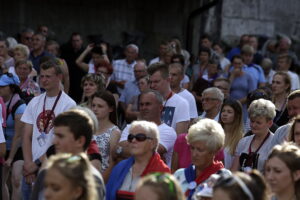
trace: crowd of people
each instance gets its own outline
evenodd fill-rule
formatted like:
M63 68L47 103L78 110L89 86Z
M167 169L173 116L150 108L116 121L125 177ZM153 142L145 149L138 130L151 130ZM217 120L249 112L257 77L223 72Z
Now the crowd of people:
M179 39L173 38L161 42L158 47L157 57L147 61L139 53L140 47L132 43L124 47L124 58L115 58L111 45L103 40L96 40L84 47L84 43L81 33L73 32L68 43L61 45L51 37L47 26L41 26L35 31L29 28L20 31L18 38L0 36L0 122L0 162L1 198L7 200L38 200L43 199L52 200L93 200L98 199L115 200L119 199L154 200L243 199L248 200L300 200L300 85L299 78L300 66L296 53L292 51L292 42L286 35L276 40L272 38L261 44L255 35L242 35L238 46L226 50L221 42L213 41L210 35L204 33L200 38L199 50L196 56L184 49Z

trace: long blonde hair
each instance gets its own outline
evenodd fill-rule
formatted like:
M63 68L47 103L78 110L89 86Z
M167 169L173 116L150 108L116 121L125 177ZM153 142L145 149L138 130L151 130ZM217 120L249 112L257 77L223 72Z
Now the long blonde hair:
M229 148L229 151L231 155L234 155L238 143L243 136L243 119L242 106L240 102L236 100L231 99L227 99L223 104L221 109L221 113L222 115L223 108L226 106L230 106L234 111L234 120L231 126L229 131L225 132L225 141L224 148L227 147ZM223 127L223 129L225 124L222 121L220 115L219 122Z

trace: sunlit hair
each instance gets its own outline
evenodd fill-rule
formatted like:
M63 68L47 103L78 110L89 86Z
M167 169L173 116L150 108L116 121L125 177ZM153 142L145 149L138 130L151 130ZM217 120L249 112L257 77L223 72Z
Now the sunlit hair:
M82 188L82 194L76 200L92 200L97 199L98 196L96 188L95 178L93 177L91 164L87 157L85 153L82 153L78 155L64 154L59 154L51 156L47 163L47 168L46 177L48 171L52 170L56 170L64 177L69 181L70 181L74 189L78 187ZM54 178L56 177L51 177Z
M273 120L276 114L275 106L271 101L264 99L257 99L259 100L254 100L250 105L248 109L249 117L252 118L260 117L264 117L268 120Z
M288 141L296 142L295 141L295 125L298 123L300 123L300 115L298 115L293 119L292 123L292 127L291 125L289 132ZM298 143L297 145L299 145Z
M166 173L154 173L144 177L139 181L137 186L137 190L143 187L148 187L158 196L158 200L184 200L185 198L181 188L177 180L173 175Z
M234 200L241 200L239 199L247 200L251 200L251 198L254 200L268 200L268 191L269 191L266 183L262 175L256 170L252 170L251 172L247 173L240 172L236 172L232 175L227 177L222 177L218 179L213 188L214 192L219 189L220 189L229 196L229 199Z
M219 120L219 122L222 126L224 129L224 124L221 118L222 113L225 106L228 106L232 108L234 112L234 119L230 127L229 131L225 133L225 142L224 147L228 147L229 151L231 155L234 155L237 145L240 140L243 136L243 117L242 106L240 102L236 100L230 99L226 99L221 108L221 112Z
M152 138L154 138L153 139L155 143L155 149L154 147L153 151L157 151L157 150L159 143L159 132L158 128L156 124L152 122L140 120L141 121L133 121L129 129L129 133L135 128L139 127L140 128L144 130L146 135Z
M190 127L188 131L188 135L186 137L188 143L191 144L200 141L205 142L207 147L210 152L216 152L222 148L224 144L225 136L224 130L223 129L221 125L217 122L213 120L209 119L205 118L207 119L202 119Z
M169 76L169 70L167 65L163 63L159 62L157 63L152 64L148 67L147 71L150 76L151 76L158 71L160 72L163 79L167 79Z
M26 60L29 56L30 52L29 48L25 45L21 44L17 44L13 49L14 53L15 51L19 51L25 56Z
M202 95L209 93L213 94L214 98L216 98L220 101L223 102L224 98L224 94L223 93L219 88L215 87L210 87L206 89L202 92Z
M25 64L30 70L31 72L32 70L33 65L32 62L29 60L19 60L17 61L16 61L15 65L15 69L19 67L20 65Z
M299 147L292 143L284 142L283 144L274 146L270 154L269 155L268 160L275 157L279 158L282 162L284 162L287 167L289 168L291 176L296 172L300 170L300 151ZM295 191L296 199L300 199L300 179L296 181L295 182L294 186Z

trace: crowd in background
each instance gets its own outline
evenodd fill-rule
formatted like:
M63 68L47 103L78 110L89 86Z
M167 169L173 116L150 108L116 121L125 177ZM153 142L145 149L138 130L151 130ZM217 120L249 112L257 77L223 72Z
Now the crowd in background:
M194 55L183 48L181 41L175 37L161 42L157 48L157 57L146 61L139 53L143 47L133 43L127 44L123 50L123 57L115 57L117 54L108 42L102 39L94 38L88 45L84 46L84 39L80 33L72 33L68 42L61 44L51 38L49 27L42 25L35 31L29 28L22 30L16 38L0 35L0 117L2 125L0 129L0 165L1 195L2 199L54 199L58 200L73 199L91 200L96 199L131 199L142 200L165 199L206 199L289 200L300 199L300 83L299 79L300 65L297 55L292 49L292 41L287 35L275 39L271 38L260 44L258 36L245 34L241 36L238 45L229 49L224 47L222 41L213 41L211 34L200 35L199 51Z

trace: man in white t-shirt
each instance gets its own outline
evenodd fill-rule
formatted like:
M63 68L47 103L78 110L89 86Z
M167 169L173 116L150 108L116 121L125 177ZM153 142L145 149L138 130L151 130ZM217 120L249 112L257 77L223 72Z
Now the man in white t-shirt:
M160 63L156 63L151 65L148 69L148 73L150 76L150 85L151 89L158 91L163 97L165 101L164 103L162 115L162 121L168 125L174 128L177 134L187 133L189 125L190 120L189 105L187 101L176 93L172 92L170 85L170 79L168 67L166 64Z
M299 78L297 74L291 71L290 70L292 62L292 58L287 54L281 54L283 55L279 55L277 59L278 71L282 71L287 73L290 77L291 81L291 91L296 90L300 88Z
M175 141L177 137L176 133L173 128L161 122L161 112L163 108L163 98L159 92L151 90L149 90L142 93L140 97L139 105L140 117L141 120L145 120L153 122L157 124L159 131L159 143L158 152L170 168L171 162L173 152L173 148ZM127 157L129 156L129 152L127 138L130 125L126 125L128 126L123 130L119 144L122 148L122 156ZM121 154L121 152L117 153Z
M28 105L21 119L24 124L23 146L24 164L23 173L26 183L29 184L33 183L35 179L35 173L38 169L38 165L44 157L47 150L52 144L54 135L53 134L53 119L59 114L75 106L76 104L69 96L60 89L60 83L62 79L62 70L54 60L50 60L41 64L40 82L42 86L46 91L46 92L32 99Z
M181 81L183 80L184 76L184 69L182 64L178 63L173 63L169 65L170 81L170 85L173 92L177 94L183 98L188 102L189 106L190 120L192 120L198 117L197 108L195 98L189 91L181 87Z

